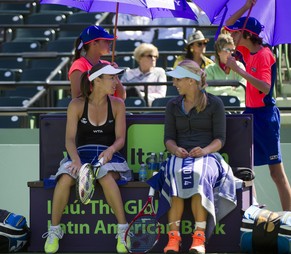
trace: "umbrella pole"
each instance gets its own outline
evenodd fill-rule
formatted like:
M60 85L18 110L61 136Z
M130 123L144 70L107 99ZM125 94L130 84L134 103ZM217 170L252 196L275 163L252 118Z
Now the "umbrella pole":
M114 37L112 51L112 61L111 61L113 64L114 60L115 52L116 44L116 40L117 28L118 18L119 6L119 2L117 2L116 5L116 14L115 18L114 33Z
M238 41L237 42L237 46L238 46L243 35L243 33L245 29L247 22L250 16L251 10L252 12L253 4L251 4L251 6L249 10L246 18L244 23L240 34L239 35ZM226 66L224 71L225 71L226 74L229 74L230 72L230 68ZM234 55L236 55L236 50L235 48Z

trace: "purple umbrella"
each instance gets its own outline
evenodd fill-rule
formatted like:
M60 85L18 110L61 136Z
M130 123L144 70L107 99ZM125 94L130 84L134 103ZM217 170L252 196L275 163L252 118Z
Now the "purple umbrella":
M118 13L129 14L147 17L152 19L157 18L172 18L170 17L183 18L197 20L197 16L196 15L188 4L186 0L178 0L180 1L172 0L40 0L40 4L56 4L68 6L77 8L87 12L113 12L117 14L116 16L114 30L114 37L116 37L117 24L118 18ZM113 43L112 54L112 63L114 60L115 46L116 44L115 39Z
M280 44L291 43L291 33L289 33L289 18L291 14L291 9L290 0L259 0L253 8L251 12L250 16L254 17L259 20L261 24L265 26L264 31L262 31L260 35L266 43L272 46L275 46ZM218 24L222 21L224 12L226 11L225 20L226 20L244 4L246 0L191 0L196 4L207 14L212 24ZM247 16L246 12L243 16Z

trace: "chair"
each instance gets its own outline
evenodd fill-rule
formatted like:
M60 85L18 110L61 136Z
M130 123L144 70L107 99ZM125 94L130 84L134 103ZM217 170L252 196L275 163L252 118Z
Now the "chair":
M52 71L52 69L24 69L21 75L20 80L21 81L44 82L48 78ZM19 86L14 90L6 90L4 94L6 95L4 96L23 96L31 98L32 97L40 91L44 89L43 86L28 86L22 85L24 86ZM51 80L61 80L61 73L59 73Z
M18 81L20 76L20 72L16 70L10 69L0 69L0 81Z
M172 99L173 98L175 98L175 96L167 96L165 97L157 98L153 100L152 105L152 107L165 107L167 105L168 101Z
M89 25L93 25L99 23L100 20L103 19L104 15L102 12L93 12L89 13L81 11L80 12L74 13L68 16L67 18L67 22L68 24L85 23Z
M40 4L39 7L38 12L41 13L54 13L65 14L67 16L79 11L79 9L72 7L64 5L54 4Z
M5 53L13 53L30 52L36 52L40 50L41 49L41 45L39 41L12 41L10 42L5 42L1 45L0 46L0 52Z
M146 106L146 102L143 98L137 97L129 97L125 99L125 106L128 107L144 107Z
M116 62L119 67L135 68L134 67L134 59L132 55L126 55L124 56L116 56L114 62Z
M137 46L139 46L142 42L142 40L116 40L116 51L121 52L133 52Z
M3 107L21 107L27 105L27 102L28 104L30 98L22 96L3 96L5 97L0 97L0 106Z
M166 96L178 96L179 94L176 87L172 85L168 86L167 85Z
M13 34L14 34L13 39L14 43L16 41L39 41L40 43L44 43L50 41L55 40L56 36L56 33L54 29L48 28L15 28Z
M76 38L61 38L53 41L48 42L46 46L46 50L48 51L61 52L73 53L72 52L74 49L74 45Z
M23 15L19 14L11 13L0 13L0 24L22 24L24 23L24 19Z
M15 13L22 14L26 15L32 13L36 11L36 3L34 2L29 3L25 1L15 1L12 3L0 3L0 12L3 13Z
M170 54L165 54L165 55L163 54L162 56L161 54L157 60L157 64L156 65L157 67L161 67L168 70L172 69L174 65L174 63L176 59L176 55Z
M66 23L66 15L61 13L34 13L29 15L28 15L25 20L25 23L28 24L59 24Z
M26 118L23 116L11 115L13 116L0 116L0 128L10 128L8 129L15 128L24 128L28 127L28 124Z
M153 40L153 44L157 47L159 51L183 51L185 50L186 42L184 39L178 39L172 38L174 39L159 39Z
M62 59L58 58L41 58L39 59L33 59L29 60L29 67L32 69L50 69L52 70L56 68L62 61Z
M237 96L225 95L218 95L218 96L222 101L225 107L226 106L240 106L240 101Z
M27 68L27 62L24 58L20 57L0 57L0 68L3 69L21 70L22 69Z
M58 99L56 102L56 107L68 107L69 104L72 98L70 97L63 97L65 98Z

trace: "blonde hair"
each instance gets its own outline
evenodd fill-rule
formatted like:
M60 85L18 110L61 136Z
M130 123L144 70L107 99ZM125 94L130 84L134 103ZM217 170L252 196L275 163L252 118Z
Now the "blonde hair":
M139 62L142 56L148 54L152 54L157 56L158 58L159 56L158 48L152 44L146 43L141 43L140 45L136 47L133 54L136 61Z
M184 60L177 65L201 77L201 80L199 81L195 80L197 84L200 91L199 95L198 96L198 100L197 104L196 109L198 113L202 111L206 108L207 104L207 96L205 90L205 89L207 86L206 79L206 75L202 69L200 67L195 61L190 60L186 59L188 60Z

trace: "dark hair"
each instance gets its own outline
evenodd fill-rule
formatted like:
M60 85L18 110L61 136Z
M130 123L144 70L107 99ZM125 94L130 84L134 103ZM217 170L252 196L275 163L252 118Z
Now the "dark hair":
M75 40L74 47L75 48L74 55L72 62L73 60L73 62L81 57L81 52L83 48L86 52L87 52L89 48L89 44L83 44L82 48L80 49L78 49L79 46L81 42L81 38L79 37Z
M246 39L249 37L250 41L254 44L257 44L262 45L263 43L262 38L258 36L247 31L243 31L243 38Z
M189 45L188 45L186 49L186 53L185 58L187 59L191 59L192 61L193 57L193 52L191 50L191 46L193 43Z
M87 71L82 73L81 78L81 83L80 87L81 93L84 98L88 98L90 95L92 91L91 86L92 88L93 82L94 81L90 82L88 77L95 72L99 70L108 65L107 63L99 63L95 65L90 69L92 70ZM101 77L102 77L102 75L98 76Z

